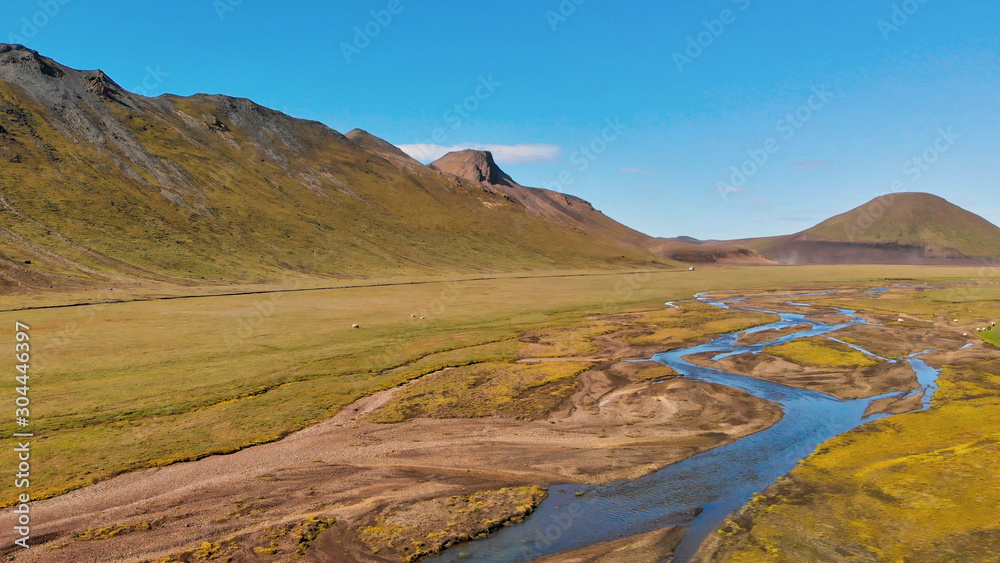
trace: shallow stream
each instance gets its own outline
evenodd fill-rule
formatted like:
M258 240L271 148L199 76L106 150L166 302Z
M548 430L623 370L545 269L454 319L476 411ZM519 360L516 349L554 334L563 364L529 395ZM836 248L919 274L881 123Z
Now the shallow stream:
M724 303L699 294L698 299L718 307L770 312L781 316L781 321L744 331L748 333L807 324L813 327L763 344L749 345L736 344L740 333L724 334L709 343L655 355L653 359L669 366L689 378L730 386L780 404L784 415L778 423L762 431L702 453L632 481L622 481L601 485L559 485L550 487L548 497L524 523L502 529L484 539L453 547L431 561L519 562L671 526L687 526L685 537L675 553L674 562L688 562L708 535L720 526L727 517L785 474L827 440L886 414L863 416L874 399L923 393L923 408L929 408L939 372L916 357L929 351L917 352L905 359L914 370L921 387L910 393L893 392L865 399L841 400L822 393L782 385L693 364L683 358L694 354L715 353L715 358L744 353L756 353L769 346L804 337L824 335L845 327L865 323L854 311L838 308L837 312L851 319L843 324L829 325L806 319L807 315L776 312L741 304L742 299L729 299ZM876 354L854 347L876 358Z

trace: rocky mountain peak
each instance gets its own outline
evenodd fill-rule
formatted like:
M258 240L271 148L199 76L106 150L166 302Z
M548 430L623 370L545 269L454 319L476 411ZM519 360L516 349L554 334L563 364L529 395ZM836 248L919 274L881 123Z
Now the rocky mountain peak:
M517 186L516 182L497 165L491 152L479 150L468 149L449 153L431 164L431 167L442 172L449 173L471 181L500 186Z
M66 74L63 68L57 63L22 45L10 44L0 44L0 66L6 71L4 75L5 79L9 73L42 75L51 78L61 78Z

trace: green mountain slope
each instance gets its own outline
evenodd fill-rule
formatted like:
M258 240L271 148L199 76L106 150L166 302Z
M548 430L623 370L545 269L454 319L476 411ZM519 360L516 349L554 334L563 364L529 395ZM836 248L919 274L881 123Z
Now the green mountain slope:
M925 193L898 193L880 197L860 207L827 220L802 233L809 240L817 240L882 244L893 244L922 247L934 252L950 252L967 256L1000 256L1000 229L988 221L937 196Z
M420 272L460 272L621 267L672 262L652 256L640 242L585 224L553 220L492 189L418 164L383 141L360 130L344 136L319 123L295 119L247 100L213 95L143 97L125 91L102 72L72 70L21 46L0 45L0 283L9 288L65 283L69 280L257 281L294 275L381 276Z
M733 241L729 244L746 245L768 258L783 263L869 263L940 264L993 262L1000 257L1000 229L988 221L937 196L925 193L898 193L882 196L848 212L835 216L805 231L790 236Z

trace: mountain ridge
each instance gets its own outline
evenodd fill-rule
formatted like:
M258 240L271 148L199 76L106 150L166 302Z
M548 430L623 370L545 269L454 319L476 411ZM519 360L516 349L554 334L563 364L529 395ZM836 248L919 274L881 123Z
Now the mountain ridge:
M318 122L294 118L246 99L213 94L143 96L126 91L100 70L84 71L68 68L24 46L0 46L0 179L3 197L0 213L0 288L12 289L153 279L175 283L259 282L297 276L361 277L443 273L655 267L676 267L675 262L652 255L641 243L615 239L587 224L550 220L483 186L424 167L382 140L357 129L348 137Z
M579 197L519 184L503 171L487 151L456 151L426 166L384 140L358 128L343 135L319 122L294 118L246 99L214 94L143 96L127 91L101 70L76 71L21 45L0 46L0 290L156 280L181 284L263 282L303 275L344 278L442 273L677 267L679 263L792 264L860 263L951 264L995 261L1000 254L1000 227L930 194L895 194L879 198L794 235L729 241L653 238L613 220Z

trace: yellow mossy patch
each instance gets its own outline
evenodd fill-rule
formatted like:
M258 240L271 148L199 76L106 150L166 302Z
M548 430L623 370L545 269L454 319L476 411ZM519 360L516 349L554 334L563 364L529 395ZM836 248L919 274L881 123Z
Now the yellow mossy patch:
M294 528L292 536L297 542L296 550L295 552L297 556L303 556L309 548L311 544L320 534L328 529L335 523L335 519L324 519L314 516L306 519Z
M231 554L240 548L232 538L219 542L203 542L197 547L181 552L154 561L151 563L189 563L205 561L231 561Z
M765 349L767 353L804 366L827 368L857 368L874 366L879 362L846 345L823 338L803 338Z
M621 329L617 325L606 322L591 322L562 327L555 327L529 332L521 338L521 343L518 353L518 357L525 358L583 357L600 352L601 348L593 342L594 338Z
M359 528L358 534L363 543L375 554L399 561L413 561L439 552L448 546L486 534L509 523L518 522L531 513L546 496L545 490L540 487L513 487L416 502L405 506L391 508L376 518L372 525Z
M631 380L638 382L651 381L659 381L676 377L679 375L673 368L665 365L650 365L637 369Z
M216 519L216 522L224 522L241 517L257 515L263 513L265 510L254 506L251 499L241 499L234 502L233 504L235 508L226 515Z
M74 539L78 541L86 541L105 540L116 536L139 531L147 531L152 529L156 523L145 521L122 525L117 525L101 528L92 528L78 533L74 535Z
M440 418L476 418L492 416L526 419L534 419L546 415L574 393L578 385L577 376L592 365L587 363L554 361L528 364L493 362L482 363L445 370L426 376L396 394L392 401L369 416L373 422L394 423L417 417Z
M738 562L827 560L850 561L994 561L1000 559L1000 488L996 477L1000 472L1000 377L996 376L1000 362L994 361L945 368L939 381L940 389L930 410L876 421L830 440L780 482L734 517L745 531L721 538L710 560Z
M298 557L304 556L316 538L335 524L337 520L330 518L322 518L318 516L311 516L299 522L266 528L265 533L257 540L259 544L251 548L253 552L261 556L277 555L283 553L291 553Z
M685 303L681 310L658 311L643 313L635 320L635 324L648 325L650 332L640 335L626 336L621 339L635 345L677 344L709 336L744 330L778 321L780 317L774 314L751 312L723 309L697 302Z

